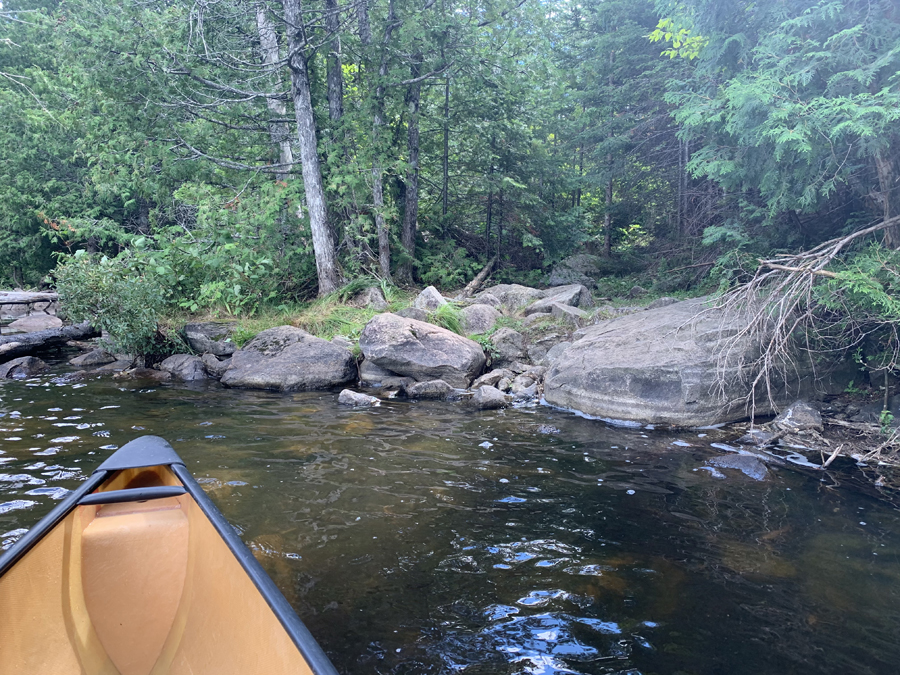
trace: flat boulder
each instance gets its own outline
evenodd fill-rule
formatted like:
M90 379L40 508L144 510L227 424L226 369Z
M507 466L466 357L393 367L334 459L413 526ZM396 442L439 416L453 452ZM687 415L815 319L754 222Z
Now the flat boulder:
M63 323L58 317L47 314L30 314L11 322L8 327L10 333L18 332L25 333L29 333L62 327Z
M187 354L177 354L167 358L159 364L159 370L170 373L175 378L184 381L191 381L208 379L208 375L206 367L201 357Z
M707 299L699 298L605 321L586 330L581 338L569 346L551 362L544 384L544 398L551 405L573 410L600 418L689 427L736 421L748 417L749 372L743 364L752 363L759 353L759 345L749 341L731 342L745 324L744 316L729 315L707 306ZM783 406L801 396L814 394L813 389L817 384L825 392L843 387L840 375L816 380L811 373L803 372L802 358L798 358L798 370L789 386L774 381L772 394L776 405ZM756 415L770 414L773 408L765 391L758 391L756 397ZM720 357L725 346L730 346L729 359L722 364ZM725 378L719 382L720 369L724 369Z
M493 387L487 386L482 386L476 390L470 401L471 405L478 409L485 410L499 409L507 406L508 402L506 396L499 390Z
M406 387L405 391L409 398L423 400L447 400L453 397L455 391L453 387L443 380L430 380L432 381L419 382Z
M328 389L356 379L357 373L355 359L349 350L291 326L280 326L263 331L232 356L230 366L221 379L222 384L231 387L288 391Z
M466 388L474 377L479 375L485 363L484 353L477 343L438 326L388 313L376 315L369 321L362 332L359 342L361 350L366 359L380 368L421 381L441 379L456 388Z
M338 402L343 405L358 407L364 406L368 407L380 405L381 401L377 397L355 392L349 389L343 389L338 396Z
M0 365L0 379L26 379L38 374L46 370L48 366L44 361L36 357L30 356L26 356L11 360Z

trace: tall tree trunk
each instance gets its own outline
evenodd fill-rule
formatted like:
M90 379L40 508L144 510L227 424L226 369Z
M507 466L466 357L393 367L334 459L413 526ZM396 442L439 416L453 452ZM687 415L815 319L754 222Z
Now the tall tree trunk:
M300 0L284 0L285 17L289 38L289 52L292 56L288 65L291 71L291 91L294 104L301 159L301 165L319 283L319 296L336 291L340 284L340 274L337 267L336 252L331 230L328 224L326 203L317 148L316 126L311 98L308 68L304 53L307 46Z
M501 188L498 192L498 205L499 209L497 227L497 247L496 251L497 263L498 269L501 265L502 238L503 236L504 212L504 206L503 191Z
M372 144L373 159L372 164L372 180L373 202L376 230L378 238L379 266L382 278L391 280L390 263L390 244L388 227L384 217L384 199L383 172L380 155L381 151L380 136L384 114L383 109L384 83L388 70L388 49L393 31L396 27L396 14L393 0L389 0L389 8L383 41L382 57L378 73L378 83L376 87L373 105L373 121ZM372 35L368 17L367 0L362 0L358 9L358 18L360 33L360 39L364 47L371 47Z
M612 235L611 216L613 193L613 180L611 174L607 181L606 187L605 202L604 229L604 254L607 258L611 256L611 243ZM611 157L607 159L611 162Z
M450 101L450 78L447 74L445 81L444 104L443 135L442 188L442 215L445 219L448 214L449 190L449 123Z
M888 149L875 155L875 162L879 183L883 209L883 219L887 220L892 217L900 215L900 174L897 169L896 163L890 155L890 147ZM884 242L887 247L893 249L900 248L900 226L896 225L885 229Z
M407 94L408 116L408 167L406 177L405 210L401 236L401 242L409 258L398 271L399 275L404 281L412 282L412 260L415 255L415 242L419 201L419 155L420 151L419 136L419 113L421 94L421 82L413 82L410 86ZM415 54L411 67L411 80L419 79L422 55Z
M277 34L273 23L263 3L256 5L256 18L263 63L273 69L280 59ZM271 121L268 126L271 142L279 150L279 163L286 168L275 173L277 180L287 181L294 160L291 145L291 135L288 123ZM277 119L284 119L287 113L285 102L274 98L267 98L267 107Z
M329 118L334 125L340 122L343 114L343 81L340 30L340 8L337 0L325 0L325 24L327 32L331 35L330 49L327 59L327 94L329 109Z

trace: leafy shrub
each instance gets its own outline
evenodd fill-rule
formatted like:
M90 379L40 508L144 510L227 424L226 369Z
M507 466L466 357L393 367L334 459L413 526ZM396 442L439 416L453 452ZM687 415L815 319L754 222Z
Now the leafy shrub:
M62 311L75 322L88 321L94 326L108 332L111 345L115 351L139 355L154 353L159 345L158 321L165 304L165 288L156 274L146 272L135 258L127 252L113 259L102 256L94 256L79 250L75 255L64 260L56 270L57 285Z

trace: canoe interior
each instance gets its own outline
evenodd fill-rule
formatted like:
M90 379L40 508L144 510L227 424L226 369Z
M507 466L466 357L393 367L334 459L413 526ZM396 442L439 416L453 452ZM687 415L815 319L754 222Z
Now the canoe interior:
M302 675L313 672L261 593L190 494L150 501L78 506L0 578L0 675L27 673L103 675L220 675L257 673ZM97 491L182 484L167 466L116 471Z

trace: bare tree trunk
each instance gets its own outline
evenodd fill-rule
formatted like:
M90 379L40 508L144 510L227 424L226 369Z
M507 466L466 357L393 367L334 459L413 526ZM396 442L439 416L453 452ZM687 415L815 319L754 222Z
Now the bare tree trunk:
M343 81L340 30L340 8L338 0L325 0L325 21L326 29L331 36L330 49L327 59L327 93L329 108L329 118L335 125L340 122L343 114Z
M446 217L448 213L449 187L449 123L450 101L450 78L448 74L445 80L444 105L443 134L442 199L442 216Z
M379 266L382 278L391 280L390 263L390 246L389 233L384 216L383 170L380 157L380 131L383 124L383 115L384 81L388 71L388 47L393 31L397 24L394 4L393 0L389 0L389 9L383 41L382 57L378 73L379 82L376 86L373 115L372 152L373 203L379 253ZM367 0L362 0L358 10L358 18L360 33L360 39L364 47L369 47L373 41L368 16Z
M401 234L401 242L410 260L404 263L398 271L401 278L408 282L412 282L412 264L411 260L415 255L415 242L419 201L419 155L420 151L419 136L419 113L421 94L421 82L413 82L409 87L407 96L408 112L408 159L409 167L407 171L404 218ZM411 79L419 79L422 54L416 54L413 58L413 63L411 67Z
M273 22L267 12L264 4L260 3L256 7L256 19L260 42L263 63L273 68L279 62L280 58L277 35ZM291 145L291 135L289 125L285 122L270 122L268 126L271 140L274 146L279 149L279 164L287 166L276 174L276 180L287 181L294 160ZM273 98L267 98L267 106L274 116L282 119L286 117L286 106L283 101Z
M337 267L335 245L327 219L327 209L317 149L316 126L311 98L308 68L304 52L307 46L300 0L284 0L285 17L289 38L291 81L291 91L294 104L301 158L301 164L318 276L320 296L336 291L340 284L340 274Z
M874 157L878 177L883 209L883 220L887 221L895 216L900 215L900 181L894 161L888 154L880 152ZM900 226L895 225L885 229L884 242L887 247L893 249L900 248Z
M611 216L613 192L613 180L610 174L606 185L604 225L604 254L607 258L611 256L611 241L612 237ZM611 157L607 158L611 163Z

